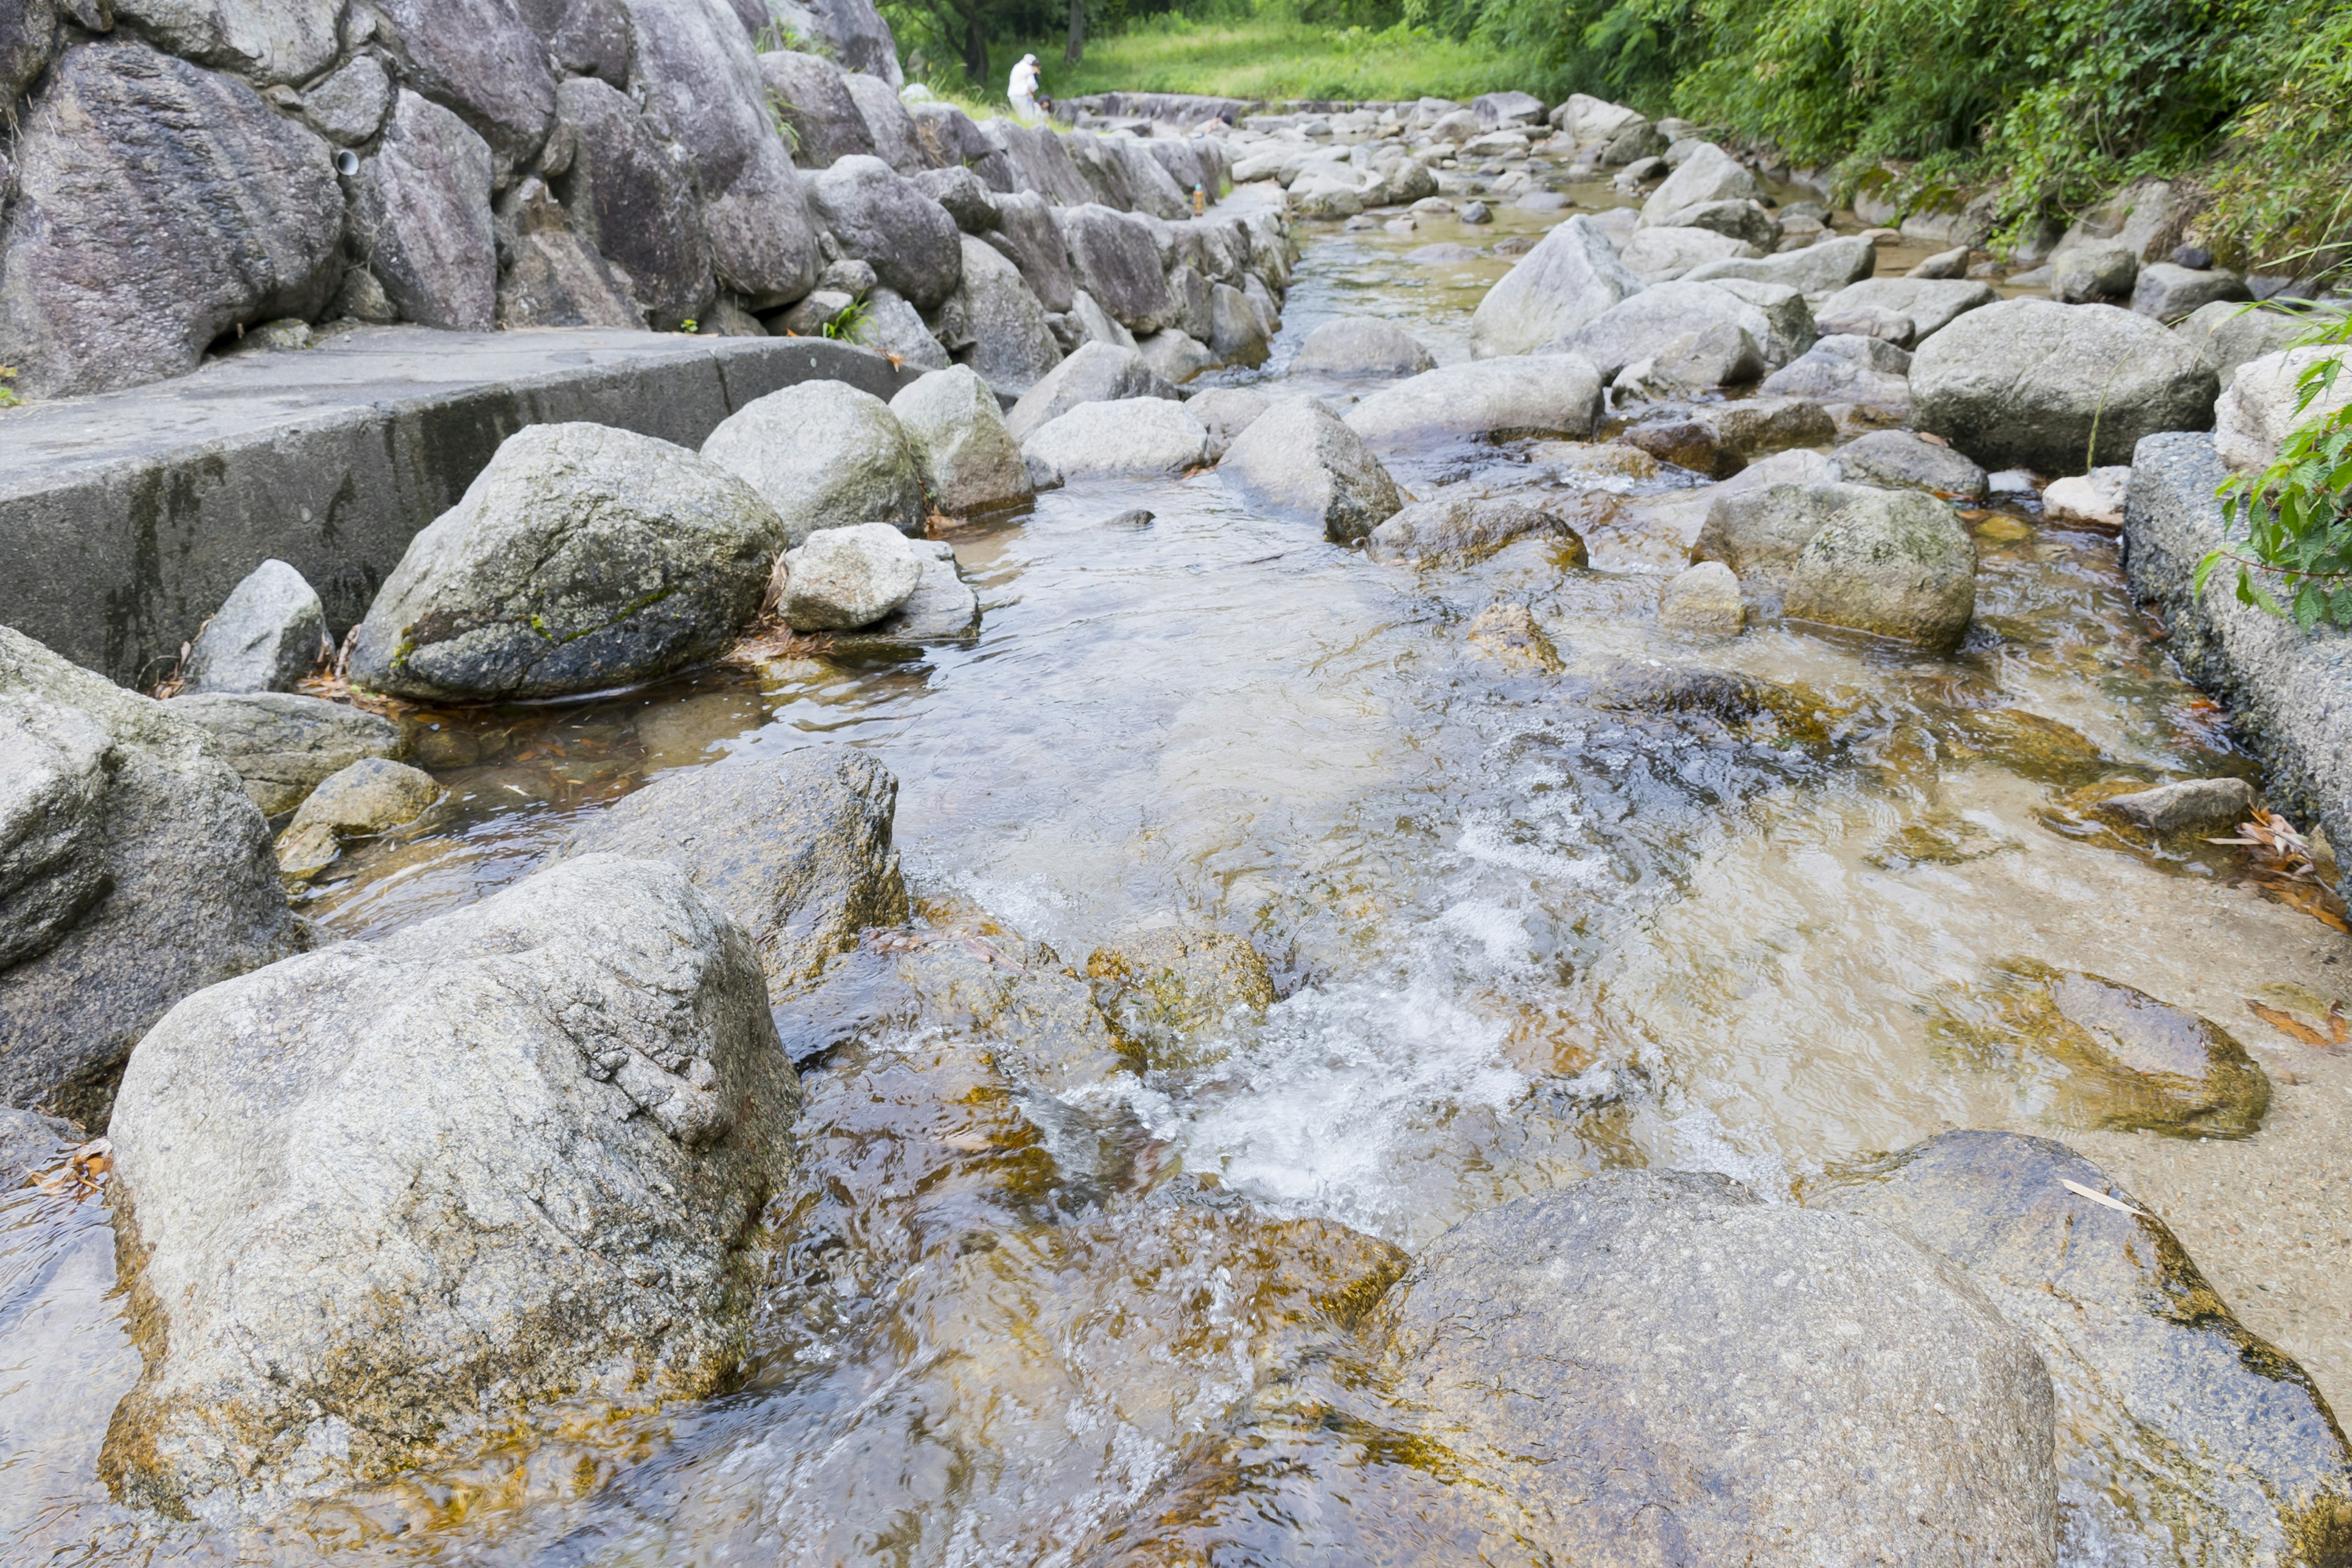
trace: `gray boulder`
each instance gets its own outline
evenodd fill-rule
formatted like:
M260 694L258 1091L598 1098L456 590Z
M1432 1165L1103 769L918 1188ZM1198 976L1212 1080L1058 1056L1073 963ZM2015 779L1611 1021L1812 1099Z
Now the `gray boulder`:
M1470 108L1481 128L1487 129L1517 125L1534 126L1542 121L1546 107L1541 100L1515 89L1479 95L1471 100Z
M1177 327L1169 327L1138 340L1137 350L1155 374L1177 386L1191 381L1217 363L1215 355L1206 345Z
M624 0L634 40L632 89L663 123L692 167L701 199L701 216L718 281L759 310L783 305L807 292L822 262L803 184L772 121L766 90L746 27L731 9L710 0Z
M932 643L967 641L977 635L982 616L977 594L960 574L952 546L944 541L917 540L909 542L918 557L921 574L914 592L899 608L852 637L837 639L836 645L855 647L868 640L879 644Z
M893 839L898 782L870 753L846 746L814 746L771 757L740 757L658 780L586 819L555 852L559 859L593 854L672 864L749 937L772 996L815 978L834 955L852 948L866 927L900 925L908 918L908 899Z
M456 505L418 534L375 598L351 647L348 672L354 686L418 700L518 700L597 690L642 681L716 657L756 615L787 527L757 490L720 466L656 438L585 423L530 426L508 439Z
M1007 426L1014 440L1024 444L1028 437L1046 423L1084 404L1140 398L1174 399L1178 395L1173 385L1151 370L1135 348L1092 341L1081 346L1021 397L1008 415Z
M852 331L852 341L923 371L946 369L952 362L946 349L910 302L892 290L877 286L866 300L866 314Z
M997 223L983 238L1013 263L1047 312L1061 313L1072 310L1074 286L1061 230L1045 199L1030 190L992 198Z
M2172 326L2173 332L2189 344L2201 363L2215 373L2220 386L2229 388L2235 370L2243 363L2286 349L2308 329L2308 324L2294 315L2268 308L2250 310L2235 303L2218 302L2203 305Z
M1485 293L1472 317L1473 352L1482 357L1525 354L1580 328L1643 289L1643 281L1623 265L1606 232L1580 214L1555 226Z
M852 630L870 625L903 606L919 584L921 566L906 536L891 524L876 522L820 530L785 555L777 614L794 632Z
M1074 287L1084 289L1113 318L1138 335L1151 332L1174 321L1178 306L1169 289L1160 247L1145 220L1096 203L1055 210L1071 268Z
M910 536L923 531L920 480L903 431L882 400L840 382L812 382L784 388L748 404L718 426L702 447L702 456L749 482L782 519L785 541L795 547L817 531L873 521L887 521Z
M940 306L954 290L961 274L961 237L948 212L877 157L855 155L841 159L809 181L811 202L846 255L868 261L883 282L925 311Z
M782 48L759 55L760 72L780 119L791 129L794 164L802 170L824 170L845 156L877 154L877 147L865 118L849 91L840 67L818 56Z
M1045 126L1020 125L1005 118L987 121L982 132L1010 165L1017 188L1054 206L1076 206L1096 199L1094 191L1072 160L1068 144L1076 140L1061 136Z
M1028 501L1034 493L1017 442L1013 437L996 395L971 367L958 366L928 374L897 394L887 405L902 430L933 507L951 516L961 517Z
M276 853L280 871L290 880L307 880L334 862L349 841L376 837L418 822L444 802L448 794L424 771L383 758L368 757L351 763L326 778L305 798L277 841Z
M707 313L714 296L710 253L688 169L666 151L627 95L601 80L575 77L558 89L558 124L554 138L568 156L564 170L551 182L577 234L598 251L623 278L651 327L667 331Z
M1906 430L1872 431L1838 448L1833 455L1847 478L1855 481L1895 488L1912 488L1951 498L1982 501L1989 491L1986 470L1948 446L1928 440Z
M501 186L539 153L554 117L555 83L544 47L510 0L380 0L373 12L383 23L377 37L400 62L406 86L452 110L486 143Z
M1495 440L1536 433L1588 439L1601 417L1602 379L1589 361L1566 353L1489 359L1436 369L1382 388L1353 406L1345 420L1377 452L1387 453L1470 440Z
M1416 564L1441 562L1466 563L1479 560L1520 539L1533 536L1568 546L1576 564L1585 563L1582 538L1566 519L1524 501L1507 498L1479 500L1454 498L1419 502L1401 509L1370 531L1365 542L1367 555L1379 562Z
M1171 477L1206 463L1206 426L1180 402L1147 397L1118 402L1087 402L1041 425L1023 441L1022 451L1034 486L1043 489L1077 479Z
M2062 251L2051 261L2051 298L2065 304L2125 300L2131 296L2140 263L2136 250L2126 245L2093 242Z
M1856 235L1822 241L1801 249L1753 258L1731 258L1706 263L1684 276L1688 282L1729 278L1780 284L1796 289L1811 300L1825 298L1848 286L1872 277L1875 269L1877 247L1871 241Z
M1885 1226L1854 1217L1763 1203L1724 1177L1666 1172L1612 1174L1481 1212L1433 1241L1372 1313L1368 1331L1385 1342L1381 1372L1396 1405L1412 1412L1507 1502L1524 1548L1550 1561L1608 1563L1777 1562L1798 1542L1809 1561L2055 1564L2052 1384L2031 1340L2002 1320L1961 1268ZM1378 1531L1379 1488L1358 1488L1357 1528Z
M1704 143L1688 155L1646 199L1640 214L1643 226L1664 226L1674 215L1706 204L1731 201L1762 201L1766 194L1757 177L1714 143Z
M1333 542L1346 543L1363 537L1398 510L1402 503L1392 481L1358 434L1318 401L1301 397L1277 405L1255 418L1232 441L1218 466L1219 476L1258 509L1317 521Z
M981 239L962 234L960 279L953 296L942 306L938 323L940 337L994 390L1018 398L1062 363L1064 357L1043 305L1013 263Z
M1837 331L1827 323L1866 311L1882 311L1908 320L1912 333L1899 342L1905 346L1925 341L1964 313L1996 302L2000 298L1989 284L1979 281L1868 278L1838 290L1813 311L1823 332Z
M1808 1187L1807 1205L1857 1214L1897 1228L1963 1268L2005 1318L2032 1339L2057 1392L2058 1528L2063 1558L2171 1563L2248 1563L2319 1559L2310 1543L2331 1539L2352 1507L2352 1456L2317 1387L2294 1359L2242 1326L2160 1217L2088 1160L2050 1139L1964 1130L1946 1133ZM2084 1195L2084 1190L2112 1198L2118 1208Z
M1835 438L1835 424L1822 405L1802 399L1759 396L1685 409L1671 409L1628 428L1620 438L1626 444L1696 473L1724 479L1744 468L1751 459L1793 447L1825 446Z
M899 174L910 175L929 165L919 142L912 117L892 86L869 73L852 71L845 76L845 87L863 118L876 153Z
M488 900L364 944L344 942L205 990L142 1041L111 1122L118 1212L144 1373L114 1413L99 1467L125 1502L184 1517L259 1516L394 1474L551 1400L596 1387L623 1409L719 1392L740 1366L761 1274L756 1216L792 1174L799 1087L776 1034L757 956L743 931L673 867L597 855L559 864Z
M1651 285L1680 279L1704 264L1728 258L1760 256L1759 248L1744 241L1709 229L1660 226L1635 229L1620 251L1620 259L1628 269Z
M1911 643L1936 652L1955 648L1965 635L1974 610L1977 560L1974 542L1947 504L1918 491L1871 489L1849 500L1804 544L1790 574L1783 608L1790 616Z
M2210 429L2218 384L2189 345L2148 318L2112 306L2066 307L2043 300L2016 299L1970 311L1923 343L1910 374L1915 424L1990 467L2022 466L2042 473L2081 473L2087 468L2126 462L2141 437L2162 431Z
M458 116L411 91L402 90L378 151L362 164L351 208L354 241L401 317L422 325L461 331L488 331L495 323L499 267L490 202L495 171L490 148Z
M2252 786L2243 778L2218 777L2179 781L2109 797L2100 803L2101 809L2155 833L2167 834L2201 830L2225 833L2251 818L2257 800Z
M1258 307L1243 289L1221 282L1211 285L1211 352L1220 364L1256 366L1270 357L1270 331Z
M1693 396L1721 386L1743 384L1756 381L1767 369L1760 347L1745 329L1728 322L1717 322L1675 338L1650 357L1625 366L1612 385L1612 396L1621 404L1631 398L1674 398Z
M1728 279L1710 283L1664 282L1642 291L1545 346L1543 353L1563 353L1582 357L1611 381L1627 365L1652 357L1693 330L1722 322L1747 331L1770 365L1784 365L1812 344L1812 323L1801 295L1782 286Z
M164 705L126 691L0 626L0 1103L53 1110L94 1128L105 1125L122 1061L156 1019L186 994L300 951L306 940L281 891L263 816L202 730Z
M408 748L399 729L380 715L346 704L290 693L186 695L171 700L169 711L208 733L217 752L242 781L247 794L268 817L291 811L327 777L364 758L400 758Z
M1802 397L1823 403L1859 404L1907 414L1910 405L1908 375L1912 354L1883 339L1847 334L1822 337L1806 353L1765 378L1760 390L1769 395Z
M9 151L10 193L0 226L0 361L19 370L16 391L37 398L104 390L191 372L210 342L238 323L318 314L333 286L344 217L328 142L271 110L251 88L130 42L100 41L68 47L49 69L44 89L24 114Z
M925 100L907 105L918 141L930 167L971 167L992 189L1001 188L998 180L990 178L992 173L1005 170L1004 160L967 113L954 104L935 100ZM1001 187L1010 189L1009 180Z
M1249 389L1234 387L1213 387L1195 393L1185 403L1202 422L1209 433L1209 457L1211 461L1220 461L1234 441L1271 406L1264 395Z
M923 171L909 176L911 183L929 198L940 204L950 215L961 231L968 235L983 235L998 226L994 194L969 169L960 165L950 168Z
M630 296L626 285L600 255L570 228L568 216L541 178L530 174L500 197L493 212L501 268L496 292L496 319L500 327L597 327L635 331L646 326L645 313ZM713 317L733 308L730 300L714 307Z
M329 140L346 146L356 146L373 140L382 128L393 106L396 88L383 61L373 54L359 54L303 95L302 118Z
M517 0L517 10L544 45L560 75L583 79L595 78L616 86L625 86L628 79L630 43L628 18L620 0Z
M1388 321L1370 317L1347 316L1327 321L1308 334L1290 365L1293 373L1357 375L1409 376L1435 368L1435 361L1419 341Z
M181 669L182 689L190 693L288 691L317 668L327 639L323 608L315 591L293 566L271 558L242 580L197 636Z
M871 0L766 0L764 15L783 24L793 35L821 43L831 58L837 60L854 81L861 76L879 82L895 95L905 84L890 27Z
M2209 304L2248 300L2251 297L2242 275L2225 268L2193 269L2161 261L2141 268L2130 295L2130 308L2137 313L2151 316L2168 324L2180 321Z
M172 0L115 0L109 21L100 21L103 12L84 9L77 19L97 31L111 25L127 25L147 41L184 59L242 76L262 88L308 80L333 63L338 50L338 6L331 0L205 0L198 5ZM10 97L22 83L10 83ZM60 7L72 16L76 7Z
M1707 201L1664 215L1654 226L1706 229L1754 247L1759 258L1771 252L1780 240L1780 226L1760 202L1751 199Z
M1752 475L1701 493L1707 505L1691 552L1693 561L1715 560L1725 563L1753 594L1776 595L1782 590L1805 545L1846 505L1883 493L1866 485L1844 483L1831 478Z

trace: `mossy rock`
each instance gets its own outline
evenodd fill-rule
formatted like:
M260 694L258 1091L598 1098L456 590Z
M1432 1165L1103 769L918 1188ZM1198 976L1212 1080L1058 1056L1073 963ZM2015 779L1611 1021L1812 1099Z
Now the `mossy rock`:
M1186 1066L1188 1047L1226 1025L1237 1010L1258 1012L1274 1003L1275 992L1265 961L1245 938L1196 928L1170 928L1142 932L1095 951L1086 966L1101 1009L1146 1067Z
M1958 761L1986 760L2032 782L2070 788L2101 779L2113 773L2113 764L2091 740L2065 723L2020 710L1956 711L1937 726L1938 737Z

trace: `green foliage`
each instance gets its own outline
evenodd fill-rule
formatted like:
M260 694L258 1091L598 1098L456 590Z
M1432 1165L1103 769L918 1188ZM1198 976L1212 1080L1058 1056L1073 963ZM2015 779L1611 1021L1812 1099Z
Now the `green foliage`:
M1265 4L1253 15L1162 13L1110 36L1089 37L1081 66L1064 65L1058 42L1042 36L1008 47L1008 60L1024 47L1038 55L1044 67L1044 91L1056 99L1112 90L1191 92L1262 99L1411 100L1426 94L1460 100L1540 79L1531 63L1485 42L1442 37L1408 23L1340 27L1302 21L1287 5Z
M2308 275L2346 258L2341 242L2352 222L2352 5L2311 5L2289 8L2280 19L2241 41L2233 74L2254 100L2230 128L2228 144L2213 182L2215 202L2203 226L2212 243L2231 260Z
M0 365L0 409L16 405L20 400L12 384L19 374L14 366Z
M2352 629L2352 405L2307 420L2290 433L2275 463L2257 475L2234 475L2223 484L2225 541L2235 535L2244 540L2244 553L2225 543L2200 561L2193 582L2200 594L2215 567L2227 561L2237 565L2236 595L2240 602L2294 618L2306 633L2321 622ZM2333 391L2343 365L2339 355L2316 358L2298 377L2298 417ZM2352 316L2338 316L2303 335L2300 344L2337 345L2352 342ZM2272 575L2291 602L2284 606L2256 572Z
M862 291L822 327L822 334L824 338L845 341L856 341L859 331L871 316L871 308Z

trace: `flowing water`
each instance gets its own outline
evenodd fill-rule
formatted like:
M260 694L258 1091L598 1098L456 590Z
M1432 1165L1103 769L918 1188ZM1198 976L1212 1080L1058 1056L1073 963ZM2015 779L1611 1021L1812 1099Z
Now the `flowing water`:
M540 1565L1152 1561L1437 1561L1480 1549L1511 1562L1508 1536L1349 1361L1349 1311L1411 1250L1468 1213L1616 1166L1720 1170L1781 1201L1826 1166L1962 1125L2066 1135L2167 1214L2231 1301L2340 1396L2352 1395L2347 1225L2352 1059L2300 1046L2252 1017L2242 998L2271 984L2343 997L2345 936L2274 899L2229 848L2158 853L2095 830L2066 800L2083 785L2256 770L2124 591L2114 538L2045 522L2030 494L1972 516L1982 554L1977 625L1956 656L1927 658L1766 625L1727 644L1683 642L1659 628L1655 539L1595 498L1592 571L1528 542L1471 566L1390 568L1235 502L1212 471L1175 482L1080 484L949 534L987 611L978 641L898 659L794 652L589 706L429 715L422 755L455 795L429 832L358 852L320 882L308 910L338 934L364 939L478 898L528 873L571 824L645 781L732 756L831 744L866 747L901 780L896 841L930 925L1047 944L1067 963L1139 927L1192 924L1247 935L1269 959L1281 1000L1131 1074L1056 1094L1003 1071L967 1029L887 1005L850 979L780 1011L807 1085L805 1184L787 1215L747 1387L709 1405L622 1419L567 1411L467 1466L332 1507L268 1537L163 1525L114 1508L94 1473L109 1412L133 1378L102 1201L20 1192L0 1199L0 1558L12 1563L370 1561ZM1944 1011L2016 958L2093 970L2217 1019L2254 1050L2280 1088L2264 1131L2240 1144L2088 1131L2031 1064L1953 1048ZM1468 312L1507 256L1432 267L1405 253L1441 239L1484 247L1549 221L1504 208L1494 229L1309 230L1274 362L1225 378L1283 392L1298 339L1333 313L1370 312L1409 324L1446 361L1465 355ZM1612 469L1573 444L1523 442L1394 465L1410 492L1664 493L1675 479ZM1468 629L1496 603L1528 605L1562 667L1500 662ZM1374 1485L1402 1500L1375 1530L1346 1500Z

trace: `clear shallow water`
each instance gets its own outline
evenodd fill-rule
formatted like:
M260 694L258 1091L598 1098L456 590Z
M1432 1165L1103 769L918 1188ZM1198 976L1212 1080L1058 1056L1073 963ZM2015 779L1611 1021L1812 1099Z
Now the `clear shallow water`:
M426 835L360 852L321 881L310 912L362 939L469 901L527 873L573 822L644 781L736 753L845 743L872 749L901 779L897 838L932 922L1016 931L1071 962L1137 927L1181 922L1247 934L1269 958L1282 997L1265 1016L1151 1071L1055 1098L1000 1069L965 1030L886 1008L805 1066L807 1180L788 1214L748 1387L709 1405L623 1421L556 1411L538 1436L258 1537L169 1528L115 1510L93 1478L108 1413L132 1379L102 1207L19 1192L0 1202L0 1560L74 1563L350 1560L512 1564L1076 1563L1101 1560L1156 1520L1255 1543L1234 1561L1361 1559L1332 1489L1352 1476L1422 1496L1416 1540L1493 1539L1350 1366L1342 1314L1312 1300L1378 1273L1382 1242L1411 1249L1467 1213L1615 1165L1724 1170L1780 1198L1827 1165L1962 1124L2063 1132L2103 1158L2178 1175L2172 1217L2230 1298L2345 1392L2340 1243L2283 1251L2244 1192L2339 1179L2352 1075L2250 1019L2241 998L2278 981L2339 996L2344 937L2263 897L2223 850L2162 864L2050 825L2056 795L2094 781L2251 770L2212 707L2174 675L2123 590L2112 539L2044 525L2031 501L1983 518L1978 626L1957 657L1932 660L1766 626L1728 644L1686 644L1656 627L1657 575L1570 569L1537 543L1426 573L1377 565L1295 523L1252 516L1208 473L1179 483L1080 485L950 537L987 609L980 641L900 662L789 658L586 707L440 716L426 753L457 801ZM1953 1055L1933 1030L1937 1003L2015 956L2095 970L2215 1017L2254 1049L2283 1084L2272 1131L2233 1147L2069 1130L2040 1081ZM1275 384L1307 330L1345 310L1403 320L1455 359L1492 258L1452 281L1402 258L1414 246L1540 226L1506 207L1490 230L1310 231L1275 361L1242 380ZM1570 450L1529 443L1395 465L1412 492L1583 489ZM1789 689L1779 715L1627 705L1622 693L1676 666L1741 672ZM1481 610L1526 604L1562 659L1560 672L1498 668L1467 637ZM2226 1155L2233 1185L2199 1197Z

